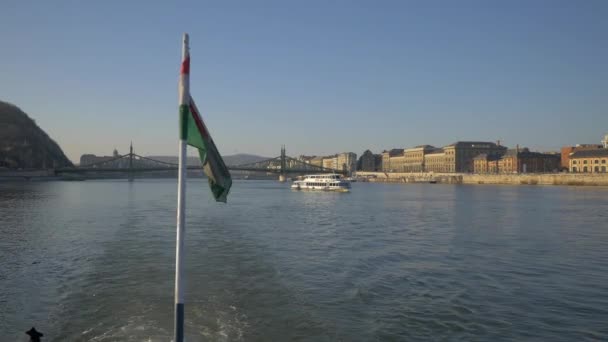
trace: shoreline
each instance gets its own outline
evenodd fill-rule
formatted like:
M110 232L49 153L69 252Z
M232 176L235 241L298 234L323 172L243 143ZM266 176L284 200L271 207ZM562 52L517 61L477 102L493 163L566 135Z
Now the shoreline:
M449 184L458 184L481 185L485 184L494 185L548 185L571 186L608 186L608 173L586 174L579 173L575 174L571 173L549 173L503 174L474 174L452 173L396 173L374 172L357 172L357 177L366 178L370 182L395 183L426 183Z

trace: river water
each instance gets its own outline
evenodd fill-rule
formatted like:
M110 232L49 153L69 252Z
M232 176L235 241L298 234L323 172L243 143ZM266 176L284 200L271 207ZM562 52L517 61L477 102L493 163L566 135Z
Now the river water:
M205 180L193 180L188 182L186 261L186 335L188 341L404 341L452 340L469 341L551 341L608 340L608 188L514 186L410 185L354 183L351 194L292 192L286 184L270 181L236 181L227 205L212 202ZM45 334L44 341L170 341L173 331L173 302L176 180L166 180L0 183L0 341L27 341L24 331L34 326Z

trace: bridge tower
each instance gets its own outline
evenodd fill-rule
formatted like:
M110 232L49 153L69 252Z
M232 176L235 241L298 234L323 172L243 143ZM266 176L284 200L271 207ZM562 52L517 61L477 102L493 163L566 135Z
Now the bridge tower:
M132 140L130 146L129 158L128 175L128 179L130 182L133 181L133 147Z
M286 166L286 156L285 145L281 145L280 167L279 182L284 182L286 181L286 177L285 172L287 167Z

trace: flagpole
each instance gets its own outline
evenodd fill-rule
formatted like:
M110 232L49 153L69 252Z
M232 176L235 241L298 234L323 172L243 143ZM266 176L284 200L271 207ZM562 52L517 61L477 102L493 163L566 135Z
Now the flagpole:
M185 227L185 201L187 169L187 145L186 141L187 137L186 115L190 97L189 92L189 48L188 35L186 32L183 37L182 54L182 63L180 73L179 89L180 121L179 159L178 176L177 220L176 255L175 278L175 311L174 342L184 342L184 304L183 281L183 261L184 249Z

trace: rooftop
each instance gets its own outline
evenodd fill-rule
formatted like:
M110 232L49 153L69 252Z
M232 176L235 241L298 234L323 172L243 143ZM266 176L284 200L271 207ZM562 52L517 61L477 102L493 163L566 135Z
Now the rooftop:
M575 152L571 154L570 158L583 158L604 157L608 157L608 149L596 149L592 150L583 150L575 151Z
M560 155L556 153L549 153L533 152L528 149L529 148L523 147L525 148L519 148L519 150L515 149L510 149L506 151L505 156L512 156L517 155L520 157L548 157L559 158Z
M387 153L388 152L389 156L391 157L395 156L402 155L404 151L404 149L401 149L396 148L389 150L390 151L383 151L383 153Z
M478 145L490 145L487 147L503 147L499 145L498 146L495 142L473 141L458 141L446 146L466 147L478 147Z

